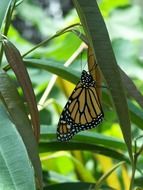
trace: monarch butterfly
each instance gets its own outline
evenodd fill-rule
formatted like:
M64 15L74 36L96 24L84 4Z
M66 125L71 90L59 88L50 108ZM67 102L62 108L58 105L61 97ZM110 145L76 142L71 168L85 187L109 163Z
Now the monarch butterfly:
M96 91L96 83L93 79L91 75L89 74L84 70L83 70L81 75L81 79L80 80L73 91L67 103L64 108L59 120L57 131L57 139L60 141L67 141L71 139L75 134L81 131L89 129L94 128L102 121L104 116L98 95Z

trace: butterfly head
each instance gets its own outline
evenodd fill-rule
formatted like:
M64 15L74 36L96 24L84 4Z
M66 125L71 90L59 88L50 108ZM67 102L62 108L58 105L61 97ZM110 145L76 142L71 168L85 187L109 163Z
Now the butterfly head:
M82 84L83 84L87 86L88 86L94 83L94 81L91 75L87 73L88 72L84 70L82 71L81 80Z

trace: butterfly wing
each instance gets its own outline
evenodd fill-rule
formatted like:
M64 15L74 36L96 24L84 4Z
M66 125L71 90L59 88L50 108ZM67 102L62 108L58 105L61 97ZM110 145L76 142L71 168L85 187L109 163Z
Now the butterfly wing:
M57 130L57 139L60 141L67 141L71 139L73 135L74 135L80 131L81 131L93 128L97 126L102 121L104 116L100 102L96 91L96 87L92 85L87 88L80 82L78 84L72 93L60 117Z

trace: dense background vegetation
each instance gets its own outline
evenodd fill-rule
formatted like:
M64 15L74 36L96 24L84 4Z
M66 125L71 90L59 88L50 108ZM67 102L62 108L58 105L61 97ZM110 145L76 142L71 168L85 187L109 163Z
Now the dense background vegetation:
M142 1L116 0L103 0L97 1L107 27L117 62L120 68L121 77L114 74L118 68L111 51L110 43L105 35L102 36L102 32L107 29L102 27L102 19L99 14L94 20L86 8L91 5L93 1L82 3L82 0L77 1L57 0L42 0L8 1L0 0L0 17L1 37L0 62L1 60L0 83L0 130L0 189L35 189L34 174L35 169L36 182L37 188L40 187L40 178L41 174L40 161L42 166L43 180L44 189L52 190L61 189L67 189L90 190L95 188L125 190L136 188L143 189L143 177L142 173L143 165L142 149L143 111L143 99L141 93L143 89L142 81L143 79L142 71L143 65L143 21L142 12L143 8ZM103 82L108 88L102 88L102 102L105 118L103 122L98 128L88 131L79 133L68 143L63 143L57 142L56 135L56 129L60 114L68 98L79 78L83 68L87 68L87 47L82 41L89 43L93 47L103 74ZM36 110L31 89L28 73L31 79L37 102L40 116L40 136L38 150L31 128L31 124L27 116L30 112L32 120L32 123L35 128L35 134L38 139L38 119ZM90 29L94 30L97 41L93 42L93 34ZM100 49L101 38L106 48ZM83 26L73 24L80 22L79 16ZM29 73L25 71L25 65ZM123 103L127 100L127 106ZM20 50L20 54L16 51ZM39 152L40 162L38 157ZM123 113L127 110L126 114Z

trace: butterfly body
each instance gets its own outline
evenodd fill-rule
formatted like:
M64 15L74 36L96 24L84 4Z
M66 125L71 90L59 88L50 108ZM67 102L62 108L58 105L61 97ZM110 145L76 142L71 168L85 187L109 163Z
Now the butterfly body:
M71 139L75 134L81 131L86 130L93 128L95 128L102 121L104 116L98 96L96 90L96 83L93 79L91 75L89 74L84 70L83 69L82 73L80 81L79 81L71 95L60 117L57 130L57 139L60 141L67 141Z

